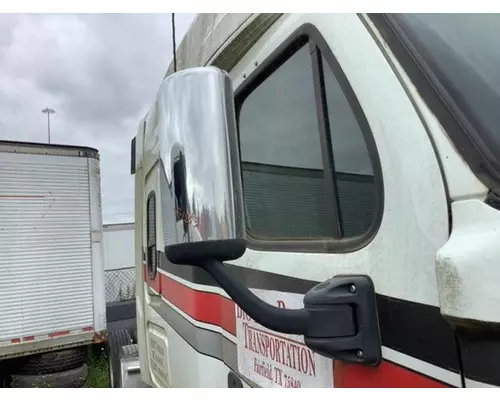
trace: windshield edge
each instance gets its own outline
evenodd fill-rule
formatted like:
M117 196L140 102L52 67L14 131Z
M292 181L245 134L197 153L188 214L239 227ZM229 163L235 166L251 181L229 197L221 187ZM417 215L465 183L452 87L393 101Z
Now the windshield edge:
M480 181L490 189L500 194L500 162L494 154L500 154L500 150L497 145L488 141L472 124L458 107L431 69L399 23L397 14L366 14L369 18L396 58L401 65L429 108L440 122L456 149Z

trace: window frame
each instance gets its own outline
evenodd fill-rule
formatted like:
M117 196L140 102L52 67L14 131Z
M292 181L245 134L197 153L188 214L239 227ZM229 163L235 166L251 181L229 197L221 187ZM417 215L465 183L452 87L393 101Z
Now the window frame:
M156 195L153 189L148 195L146 203L146 257L147 267L149 279L154 280L157 274L158 262L157 240L156 221ZM150 228L149 209L151 200L154 202L153 218L154 220L154 231L153 238L150 242ZM155 262L153 266L150 259L150 249L154 246L155 256Z
M366 246L372 241L379 229L382 220L384 201L384 192L382 172L380 161L374 138L367 120L354 92L336 58L330 49L326 41L314 25L307 23L301 26L278 46L242 83L234 92L235 103L236 125L241 166L241 147L239 125L240 111L247 97L285 62L293 56L302 46L309 46L312 63L313 80L316 102L317 116L324 173L327 186L327 192L331 206L332 214L332 222L335 226L335 237L324 239L271 239L267 240L254 237L247 227L246 233L248 248L256 250L271 251L283 251L317 253L342 253L356 251ZM337 80L360 128L371 160L374 177L375 192L374 217L369 229L362 235L346 238L342 238L342 227L336 176L326 101L322 57L326 62ZM243 181L243 171L241 167L241 178Z

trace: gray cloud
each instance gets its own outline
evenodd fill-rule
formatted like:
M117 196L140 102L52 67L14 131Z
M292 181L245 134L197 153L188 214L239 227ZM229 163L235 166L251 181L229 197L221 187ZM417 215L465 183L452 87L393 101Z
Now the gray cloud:
M133 177L129 176L130 141L136 133L139 120L149 108L172 56L170 14L84 14L70 15L2 14L0 20L0 139L41 142L46 142L46 118L40 111L47 106L54 108L56 113L51 120L52 143L83 145L97 148L101 155L103 212L105 222L133 221ZM176 14L176 31L178 44L196 14Z

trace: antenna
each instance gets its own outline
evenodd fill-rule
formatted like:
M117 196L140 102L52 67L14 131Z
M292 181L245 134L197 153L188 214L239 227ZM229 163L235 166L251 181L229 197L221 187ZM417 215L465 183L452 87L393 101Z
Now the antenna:
M172 33L173 51L173 58L174 72L177 72L177 65L176 50L176 46L175 27L175 13L172 13L171 16Z

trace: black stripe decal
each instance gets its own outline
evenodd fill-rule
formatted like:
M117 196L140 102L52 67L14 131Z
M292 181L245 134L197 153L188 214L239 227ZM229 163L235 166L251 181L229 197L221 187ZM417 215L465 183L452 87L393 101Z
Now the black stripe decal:
M452 328L441 315L438 307L431 306L390 297L378 294L377 299L382 340L384 346L453 372L459 373L459 366L457 358L455 338ZM228 269L235 279L242 281L250 288L304 294L318 282L307 280L226 264ZM214 287L219 287L207 272L198 267L179 265L170 263L162 251L160 259L160 269L192 283Z
M463 366L466 378L496 386L500 386L500 333L492 329L475 332L472 330L460 329L458 334L461 346L462 354Z

